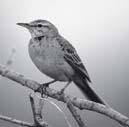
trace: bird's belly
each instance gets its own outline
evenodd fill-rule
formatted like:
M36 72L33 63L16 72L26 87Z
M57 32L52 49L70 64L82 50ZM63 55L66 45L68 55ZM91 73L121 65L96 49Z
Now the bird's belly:
M30 56L32 60L39 70L48 76L56 80L61 81L67 81L71 80L71 78L74 72L73 71L73 70L69 64L64 60L63 56L60 55L62 54L58 54L54 49L52 52L52 48L50 52L49 50L49 48L47 51L42 53L43 54L39 54L35 52L32 50L29 51Z
M48 63L48 61L44 61L39 58L37 58L37 60L35 62L36 66L38 67L40 71L49 76L52 78L53 78L60 81L68 81L69 80L67 76L66 74L65 76L65 72L63 70L63 66L61 65L57 65L57 63L53 63L53 60L52 63ZM51 62L50 59L49 62Z

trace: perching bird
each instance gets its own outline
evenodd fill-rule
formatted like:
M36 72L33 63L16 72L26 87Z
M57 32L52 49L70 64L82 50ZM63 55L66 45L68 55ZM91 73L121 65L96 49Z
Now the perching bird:
M63 37L59 34L58 30L53 24L48 21L44 20L35 20L35 21L28 23L18 23L18 25L22 26L28 29L31 34L31 37L29 45L29 54L32 60L37 67L41 72L54 79L53 81L49 82L49 84L54 82L59 81L67 82L66 86L61 90L64 91L67 86L73 81L88 99L95 102L105 105L104 101L95 93L89 85L89 82L91 82L91 80L87 71L83 64L74 47Z

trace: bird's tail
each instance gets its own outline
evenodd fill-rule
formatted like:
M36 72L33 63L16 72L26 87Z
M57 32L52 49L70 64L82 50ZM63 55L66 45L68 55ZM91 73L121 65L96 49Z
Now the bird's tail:
M90 100L101 104L106 105L106 103L95 93L89 85L86 79L82 80L74 80L74 82L79 88L88 99Z

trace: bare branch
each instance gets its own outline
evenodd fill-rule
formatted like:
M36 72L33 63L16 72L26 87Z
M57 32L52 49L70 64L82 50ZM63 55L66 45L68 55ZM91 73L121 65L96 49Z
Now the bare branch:
M67 102L67 98L69 98L72 104L82 110L82 109L94 111L100 113L109 117L112 119L113 119L120 123L121 125L129 127L129 118L116 111L110 107L107 107L103 105L93 102L86 100L80 99L73 97L67 96L69 95L63 94L62 95L56 94L59 92L50 88L45 88L47 89L43 90L43 93L50 97L51 97L57 100L61 101L65 103ZM3 77L7 77L7 78L19 83L19 84L27 87L33 90L35 90L41 85L35 81L31 80L30 80L26 78L22 75L8 69L4 66L0 65L0 75L5 76Z
M43 121L42 116L42 111L41 113L42 109L41 109L36 110L36 105L35 107L34 99L31 95L31 93L29 97L30 97L31 106L33 114L35 126L38 127L48 127L48 124L47 123ZM39 99L40 103L41 105L42 104L41 101L42 101L40 98L40 101ZM43 107L40 105L40 107L41 108ZM38 108L39 108L39 107L38 106Z
M39 98L39 102L37 110L37 114L41 117L39 118L43 118L42 113L43 108L44 104L44 100L41 98Z
M0 120L2 120L15 124L23 126L34 127L34 124L22 121L15 119L14 119L10 117L0 115Z
M70 111L72 114L77 123L78 123L79 127L86 127L85 123L83 122L80 115L78 114L76 109L73 105L69 99L67 102L67 106Z
M36 111L36 107L35 106L33 96L32 98L31 93L29 96L31 105L33 116L34 121L35 125L35 127L38 123L37 124L36 114L37 116Z

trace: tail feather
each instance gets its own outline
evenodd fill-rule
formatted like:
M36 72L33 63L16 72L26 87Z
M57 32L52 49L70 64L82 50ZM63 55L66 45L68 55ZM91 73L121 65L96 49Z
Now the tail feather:
M101 104L106 105L104 101L95 93L89 85L87 81L86 82L86 78L85 80L75 80L74 82L79 88L88 99L90 100Z

